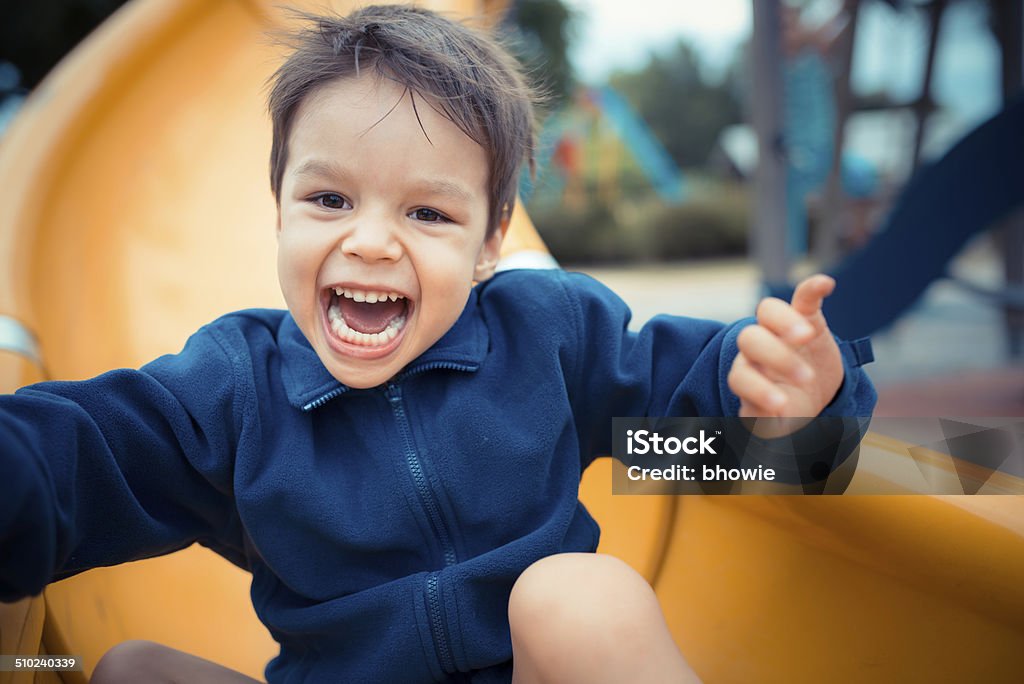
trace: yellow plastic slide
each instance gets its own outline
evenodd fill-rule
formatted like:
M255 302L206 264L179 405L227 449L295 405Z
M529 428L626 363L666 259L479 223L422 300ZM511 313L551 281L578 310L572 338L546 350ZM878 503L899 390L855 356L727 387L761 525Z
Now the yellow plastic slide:
M226 311L253 306L282 306L275 275L274 208L266 177L271 128L264 112L264 83L281 56L263 36L282 19L272 0L134 0L92 35L39 87L0 144L0 334L0 391L43 378L83 379L117 366L136 366L179 347L192 331ZM601 549L626 559L654 584L677 642L706 682L1016 682L1024 680L1024 500L1019 496L670 497L610 495L610 461L604 459L586 474L582 497L605 529ZM128 638L154 639L259 677L277 648L248 603L248 575L204 549L195 547L165 557L89 572L49 587L42 598L0 607L0 654L76 654L84 657L85 672L41 675L0 673L0 682L84 681L105 649ZM895 480L877 465L908 457L900 442L872 434L865 445L851 491L914 492L916 482ZM526 215L516 215L507 251L544 250ZM497 16L503 2L439 0L426 4L435 9ZM345 12L353 3L339 0L334 8ZM317 10L324 2L296 3Z

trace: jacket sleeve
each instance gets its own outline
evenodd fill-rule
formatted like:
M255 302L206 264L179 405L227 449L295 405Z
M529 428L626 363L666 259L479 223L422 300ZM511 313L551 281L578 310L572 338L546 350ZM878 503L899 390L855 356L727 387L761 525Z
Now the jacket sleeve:
M233 453L237 439L234 364L211 333L204 329L194 335L180 354L162 357L138 370L115 370L87 381L39 383L0 398L0 573L0 599L7 601L39 593L47 583L96 567L164 554L200 540L218 546L221 553L242 546L229 531L238 527L231 494ZM230 559L243 564L241 553Z
M578 356L571 372L572 399L584 468L597 456L611 454L611 417L669 416L678 417L719 417L739 415L739 398L728 388L727 377L738 350L736 340L742 328L756 321L750 317L729 325L713 321L663 315L655 316L638 331L628 330L631 313L626 304L608 288L583 274L566 273L562 279L576 322ZM845 375L841 389L822 415L847 416L869 416L875 404L875 390L859 366L858 357L841 344Z

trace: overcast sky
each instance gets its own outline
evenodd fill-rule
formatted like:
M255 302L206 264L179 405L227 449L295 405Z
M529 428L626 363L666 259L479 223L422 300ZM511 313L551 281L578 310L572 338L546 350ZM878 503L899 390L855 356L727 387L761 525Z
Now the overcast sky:
M578 10L577 39L572 56L578 74L586 81L599 81L615 68L634 68L642 65L652 50L670 45L683 36L699 49L711 67L721 67L726 63L735 47L749 34L751 22L751 0L566 0L567 4Z

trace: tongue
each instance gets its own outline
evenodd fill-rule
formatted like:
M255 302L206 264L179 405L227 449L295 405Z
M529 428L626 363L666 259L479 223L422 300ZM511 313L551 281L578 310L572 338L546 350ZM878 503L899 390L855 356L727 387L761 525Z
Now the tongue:
M405 310L406 303L401 299L393 302L389 300L372 304L364 302L358 302L341 296L339 300L340 310L347 325L356 331L369 334L383 331L392 320L402 314Z

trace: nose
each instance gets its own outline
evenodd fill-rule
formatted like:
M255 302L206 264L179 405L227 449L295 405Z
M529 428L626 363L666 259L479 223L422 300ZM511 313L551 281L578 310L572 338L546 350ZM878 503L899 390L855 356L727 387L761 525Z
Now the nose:
M356 257L368 263L384 261L396 261L400 259L402 254L402 247L395 233L396 227L386 220L366 216L356 222L340 241L339 247L346 256Z

